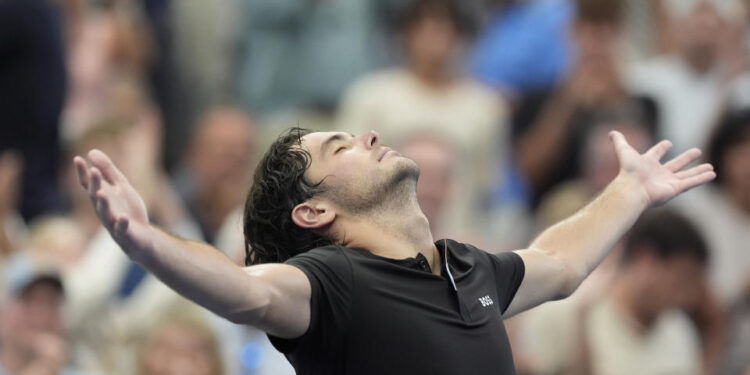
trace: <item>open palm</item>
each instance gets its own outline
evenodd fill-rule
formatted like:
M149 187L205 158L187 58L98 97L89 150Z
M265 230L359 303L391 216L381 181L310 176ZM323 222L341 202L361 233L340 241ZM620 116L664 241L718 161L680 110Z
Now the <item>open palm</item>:
M80 183L88 192L93 205L100 220L105 227L122 248L127 251L134 248L142 249L150 245L148 240L147 231L149 222L145 203L126 178L117 168L107 155L97 150L91 150L86 159L76 156L74 160Z
M701 155L701 151L696 148L688 150L671 160L662 164L660 160L668 152L672 145L670 141L664 141L660 142L644 153L640 154L628 144L624 136L615 130L609 134L613 142L622 173L636 179L644 194L650 206L663 204L672 198L692 188L710 181L716 177L712 164L705 163L691 168L684 169Z

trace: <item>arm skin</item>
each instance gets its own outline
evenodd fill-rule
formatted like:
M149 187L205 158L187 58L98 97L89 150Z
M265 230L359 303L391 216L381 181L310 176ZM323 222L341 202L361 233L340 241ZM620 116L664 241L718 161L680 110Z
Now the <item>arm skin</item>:
M85 160L79 156L74 159L80 183L88 191L98 217L117 243L130 258L142 265L177 292L217 314L236 323L253 325L271 334L286 338L298 337L306 331L309 324L309 303L311 288L307 277L297 268L282 264L269 264L243 268L238 266L217 249L205 244L181 239L162 231L149 223L148 216L144 202L125 177L105 154L93 149Z
M550 300L560 299L571 295L582 282L609 253L614 244L623 236L648 207L662 204L679 194L715 178L712 165L706 164L683 170L689 164L700 156L700 150L692 149L663 164L659 161L671 147L670 141L662 141L643 154L639 154L626 141L620 132L611 132L610 136L613 142L620 165L620 172L598 197L571 217L546 230L526 249L516 251L522 258L526 268L525 277L506 313L506 318Z

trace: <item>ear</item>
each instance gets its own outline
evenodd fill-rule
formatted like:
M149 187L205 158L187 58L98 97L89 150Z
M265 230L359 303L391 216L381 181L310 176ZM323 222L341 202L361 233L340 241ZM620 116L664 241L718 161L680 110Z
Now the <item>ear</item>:
M306 201L295 206L292 212L292 219L297 226L307 229L319 229L330 225L334 220L336 216L335 210L329 205L324 202L316 201Z

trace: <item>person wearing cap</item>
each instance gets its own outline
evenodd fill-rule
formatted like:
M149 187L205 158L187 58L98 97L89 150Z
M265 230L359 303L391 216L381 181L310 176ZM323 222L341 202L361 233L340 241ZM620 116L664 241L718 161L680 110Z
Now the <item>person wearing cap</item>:
M0 375L23 375L27 374L44 375L80 375L81 373L68 368L68 345L64 336L64 328L62 310L65 298L63 285L58 270L42 259L26 252L22 252L10 259L0 273L3 287L0 291Z

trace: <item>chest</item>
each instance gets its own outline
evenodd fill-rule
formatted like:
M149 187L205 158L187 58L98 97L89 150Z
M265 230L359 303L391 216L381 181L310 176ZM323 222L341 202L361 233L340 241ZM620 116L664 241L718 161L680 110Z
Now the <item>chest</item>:
M347 358L357 358L357 363L369 366L410 363L420 373L432 368L437 373L462 373L465 363L474 363L474 371L479 368L499 368L512 362L510 347L504 326L496 290L490 278L480 272L457 279L455 290L449 278L416 272L395 272L377 283L355 283L350 325L346 332L346 346L351 351ZM360 274L363 279L368 275ZM447 368L454 372L445 372Z

